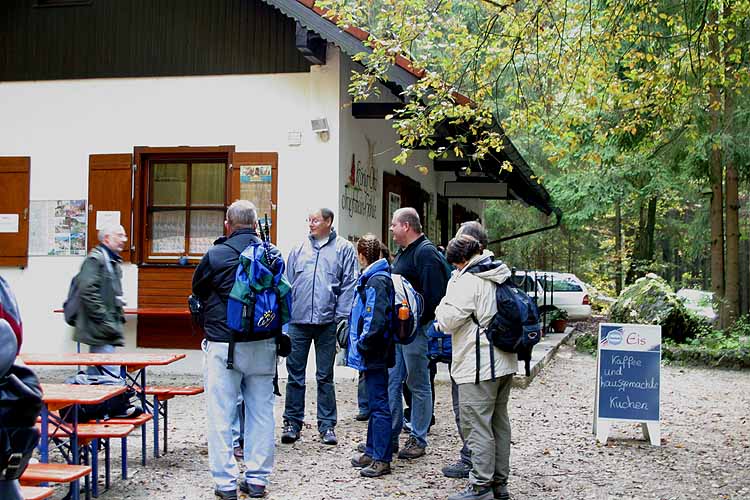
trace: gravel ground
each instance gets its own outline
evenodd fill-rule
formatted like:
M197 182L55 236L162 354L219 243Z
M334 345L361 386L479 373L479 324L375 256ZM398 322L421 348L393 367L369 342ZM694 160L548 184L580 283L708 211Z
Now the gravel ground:
M593 357L575 352L571 346L562 346L556 357L527 388L512 390L510 408L513 431L510 487L514 499L749 499L750 491L750 373L664 366L662 373L662 447L652 447L643 439L639 426L625 423L614 426L607 446L597 444L592 433L593 394L596 364ZM427 455L411 463L395 460L392 475L376 480L364 480L348 463L354 447L365 435L366 423L356 422L356 382L337 383L339 424L336 428L340 445L331 448L318 442L314 419L315 393L308 388L307 419L314 426L303 429L303 439L291 446L278 443L276 464L269 489L268 499L443 499L463 486L465 482L442 477L440 467L457 457L459 445L451 409L449 384L438 384L436 409L437 423L431 430ZM147 467L140 466L140 441L136 432L130 440L131 476L126 482L113 473L113 488L99 496L104 500L213 499L213 486L208 470L203 395L177 398L170 402L170 453L153 461L150 453ZM196 377L161 376L157 383L200 384ZM284 398L277 398L276 410L279 435Z

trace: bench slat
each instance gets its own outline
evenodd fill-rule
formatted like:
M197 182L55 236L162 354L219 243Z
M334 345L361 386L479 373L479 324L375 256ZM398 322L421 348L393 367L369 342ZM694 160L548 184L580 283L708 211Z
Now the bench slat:
M132 425L138 427L153 419L153 415L148 413L143 413L137 417L131 418L111 418L104 421L104 423L115 424L127 424Z
M91 466L50 463L29 464L20 479L21 485L32 485L44 482L68 483L81 478L91 473L92 469Z
M54 489L50 487L23 486L22 486L21 491L24 500L42 500L51 496L54 494Z
M82 440L89 439L118 438L124 437L130 434L135 429L135 425L129 424L89 423L88 423L78 424L78 438ZM48 434L50 437L61 438L68 437L68 434L62 429L58 428L52 424L48 424ZM41 428L41 424L37 424L37 428Z

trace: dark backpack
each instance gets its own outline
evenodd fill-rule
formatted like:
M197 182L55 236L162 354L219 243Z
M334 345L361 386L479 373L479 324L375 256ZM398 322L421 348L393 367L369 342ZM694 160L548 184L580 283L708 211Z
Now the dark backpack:
M76 275L71 280L66 300L63 305L63 312L66 323L71 326L75 326L78 313L80 309L80 291L78 285L78 275Z
M136 396L135 390L130 389L101 403L86 405L78 405L77 422L85 422L118 417L135 417L143 413L142 409L133 405L130 400ZM125 385L125 381L118 377L113 377L105 370L100 369L101 375L91 375L82 371L76 375L65 380L66 384L85 385ZM72 424L74 417L73 406L60 410L61 419Z
M495 287L497 311L486 328L486 335L492 345L505 352L516 353L519 360L525 363L525 375L530 377L530 362L533 347L541 340L541 327L538 309L534 300L513 284L509 279ZM475 317L471 317L477 325L477 367L479 367L479 324ZM491 365L494 379L494 351L490 350ZM468 272L478 272L483 269L469 269ZM479 374L477 370L477 384Z
M13 480L19 478L25 469L38 443L39 433L35 426L35 422L41 411L42 405L42 393L39 381L35 374L28 367L20 365L13 365L8 373L0 378L0 481Z
M438 331L435 327L435 322L432 322L426 332L427 340L427 357L432 361L444 363L451 363L452 359L452 339L451 335Z

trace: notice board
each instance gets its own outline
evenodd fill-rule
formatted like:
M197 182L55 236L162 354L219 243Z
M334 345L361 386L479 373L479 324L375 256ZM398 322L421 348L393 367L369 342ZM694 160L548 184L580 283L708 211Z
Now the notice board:
M600 324L597 354L597 380L595 406L594 431L599 441L606 442L611 423L618 421L642 422L644 432L652 444L660 445L660 399L661 327L657 325L615 324Z

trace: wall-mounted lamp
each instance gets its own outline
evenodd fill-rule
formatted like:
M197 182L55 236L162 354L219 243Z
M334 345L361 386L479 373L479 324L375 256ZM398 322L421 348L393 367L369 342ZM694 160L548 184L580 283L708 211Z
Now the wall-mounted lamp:
M311 120L311 124L313 132L317 133L322 141L325 142L329 140L329 128L328 123L326 118L320 118Z

